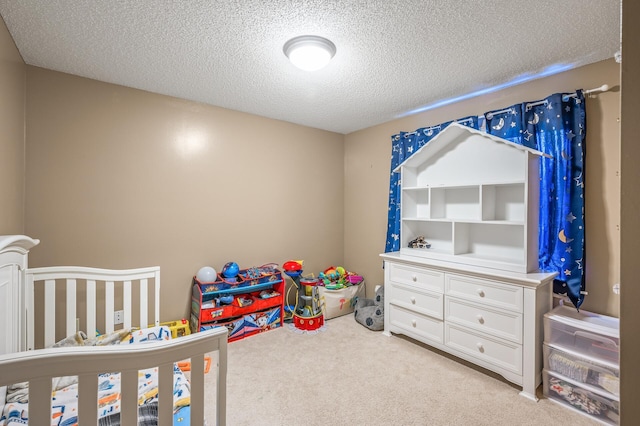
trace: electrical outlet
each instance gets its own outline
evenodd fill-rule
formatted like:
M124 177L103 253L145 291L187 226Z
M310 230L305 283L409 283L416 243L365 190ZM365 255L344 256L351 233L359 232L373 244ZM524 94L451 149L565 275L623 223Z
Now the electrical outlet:
M613 285L613 293L617 295L621 294L620 293L620 285L621 284L617 283Z
M114 312L114 325L123 324L124 320L124 312L123 310L119 310Z

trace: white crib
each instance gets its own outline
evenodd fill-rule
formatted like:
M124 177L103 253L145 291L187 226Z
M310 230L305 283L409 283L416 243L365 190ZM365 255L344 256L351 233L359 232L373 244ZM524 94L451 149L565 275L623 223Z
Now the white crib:
M48 348L55 342L80 330L91 331L98 329L104 334L115 331L114 314L116 310L124 310L123 327L127 329L134 327L145 328L159 323L160 269L155 267L116 271L112 270L80 267L68 267L28 268L28 251L40 242L26 236L0 236L0 318L3 330L0 346L0 373L0 386L29 381L29 422L33 425L51 424L52 377L78 376L78 418L85 424L97 424L97 409L98 373L121 372L120 420L123 425L137 424L138 412L138 371L158 366L158 424L169 425L173 422L173 380L174 363L187 359L191 361L190 384L190 411L191 425L204 425L205 390L204 385L205 354L213 352L217 353L215 419L206 419L219 425L225 425L226 411L227 329L223 327L171 340L140 345L116 345L112 346Z

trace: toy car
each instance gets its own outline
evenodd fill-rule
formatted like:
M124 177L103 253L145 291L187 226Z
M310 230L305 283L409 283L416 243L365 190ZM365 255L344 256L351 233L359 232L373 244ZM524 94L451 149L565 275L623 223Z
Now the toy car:
M429 243L425 240L424 236L418 236L416 239L412 240L408 243L408 247L411 248L423 248L427 249L431 247L431 244Z

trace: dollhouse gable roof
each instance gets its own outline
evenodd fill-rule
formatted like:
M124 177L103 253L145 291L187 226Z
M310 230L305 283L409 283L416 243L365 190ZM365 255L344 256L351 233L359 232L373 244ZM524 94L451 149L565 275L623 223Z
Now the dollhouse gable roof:
M452 123L397 167L394 171L398 172L403 168L416 168L418 179L429 185L450 184L468 184L476 181L496 183L504 181L525 180L526 164L530 158L545 157L550 157L541 152L457 123Z

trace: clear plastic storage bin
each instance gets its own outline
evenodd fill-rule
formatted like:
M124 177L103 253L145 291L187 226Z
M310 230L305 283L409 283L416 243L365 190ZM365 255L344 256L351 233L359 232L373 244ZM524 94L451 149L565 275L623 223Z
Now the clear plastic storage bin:
M561 305L544 315L544 341L554 347L578 353L585 357L619 365L619 319L589 312L582 310L578 312L575 308Z
M554 372L543 370L542 374L543 378L543 392L544 396L583 414L607 424L619 425L619 399L609 393L603 392L589 385L577 382Z
M586 357L576 352L559 349L545 343L543 347L544 349L544 369L563 376L581 383L588 384L619 397L619 366L613 363L605 362Z

